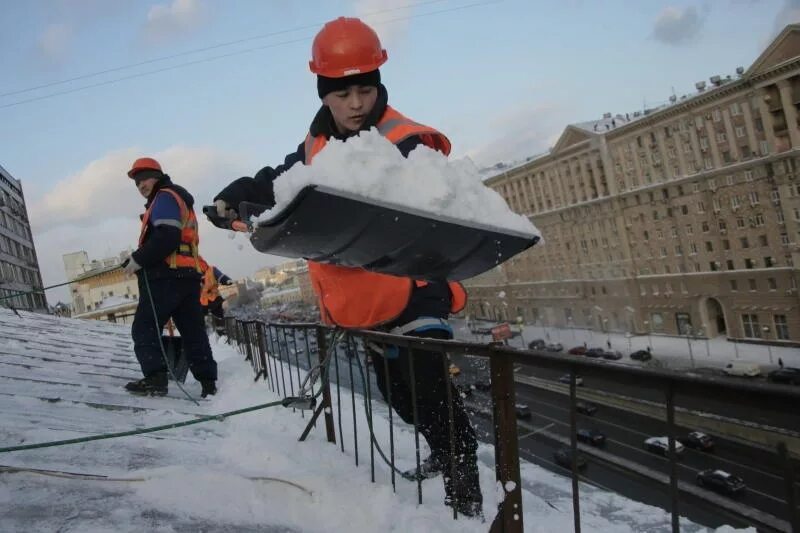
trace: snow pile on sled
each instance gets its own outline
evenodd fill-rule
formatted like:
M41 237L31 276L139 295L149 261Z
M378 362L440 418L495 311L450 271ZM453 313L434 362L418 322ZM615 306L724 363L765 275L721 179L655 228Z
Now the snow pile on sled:
M373 128L346 141L331 139L323 150L314 157L313 165L296 164L277 178L274 183L276 206L258 216L257 221L267 221L287 207L305 186L318 185L376 200L438 215L515 231L534 236L541 235L527 217L513 212L498 193L484 185L477 167L468 159L450 161L441 153L424 146L419 146L405 159L396 147Z

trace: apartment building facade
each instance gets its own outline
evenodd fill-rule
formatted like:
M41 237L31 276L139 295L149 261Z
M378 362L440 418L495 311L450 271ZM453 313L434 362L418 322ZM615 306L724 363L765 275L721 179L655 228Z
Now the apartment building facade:
M48 309L45 293L28 293L34 289L43 287L38 261L34 245L21 182L0 166L0 297L4 297L2 304L12 306L17 309L36 310L44 311Z
M485 183L503 196L513 210L529 216L542 232L546 242L500 266L488 282L485 277L469 280L470 315L512 320L519 316L531 323L565 327L588 327L600 331L681 334L781 343L800 342L800 299L798 295L800 244L800 25L789 25L748 69L739 68L735 77L713 76L708 85L699 81L697 93L677 98L661 108L623 115L605 115L601 120L567 126L552 151L489 179Z
M122 261L130 252L130 250L114 256L97 260L90 260L86 252L82 251L65 254L63 260L67 280L73 281L70 285L71 300L71 317L76 318L90 319L126 323L131 323L138 303L138 284L136 276L126 274L120 267Z

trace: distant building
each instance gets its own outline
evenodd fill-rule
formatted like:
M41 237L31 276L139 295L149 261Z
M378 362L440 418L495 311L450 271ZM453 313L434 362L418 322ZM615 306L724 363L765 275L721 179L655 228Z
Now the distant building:
M0 297L7 297L16 293L25 293L43 287L38 261L33 241L21 182L10 175L4 168L0 166ZM9 305L19 309L46 311L48 308L45 293L33 293L0 299L0 307Z
M279 265L263 268L255 272L252 278L265 286L265 292L262 301L266 306L272 303L285 303L291 301L301 301L310 305L316 305L317 300L312 288L306 260L298 259L285 262ZM295 294L294 290L279 297L277 293L291 288L299 291Z
M85 251L64 254L63 259L67 279L74 282L70 284L72 301L71 306L72 317L107 321L128 323L132 321L138 302L138 284L136 275L127 275L119 266L129 252L122 252L117 256L90 261Z
M503 196L514 211L527 216L541 229L546 242L502 264L502 278L469 280L469 314L509 320L521 315L528 323L640 333L690 334L759 342L786 343L800 341L800 122L800 25L788 25L748 69L740 68L734 76L712 76L708 84L698 81L696 94L670 98L669 105L567 126L552 151L487 179L486 184Z

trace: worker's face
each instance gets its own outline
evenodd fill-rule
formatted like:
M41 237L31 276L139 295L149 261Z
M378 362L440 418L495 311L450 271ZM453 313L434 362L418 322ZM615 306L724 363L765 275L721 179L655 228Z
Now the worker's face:
M322 99L323 103L328 106L331 111L336 127L342 133L350 133L359 131L367 116L374 107L378 94L378 89L373 86L366 86L352 85L343 90L329 93Z
M149 197L154 187L158 181L158 178L146 178L148 179L136 180L136 185L141 195L145 198Z

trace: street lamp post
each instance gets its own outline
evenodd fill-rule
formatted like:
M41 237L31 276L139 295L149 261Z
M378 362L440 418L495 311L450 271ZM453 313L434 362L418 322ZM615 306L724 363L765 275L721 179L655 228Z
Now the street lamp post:
M707 358L708 356L710 359L710 354L709 339L702 328L697 331L698 336L699 335L705 337L705 342L707 354Z
M524 337L524 330L523 323L524 325L524 320L522 316L517 316L516 319L517 324L518 324L520 336L522 344L522 348L525 349L527 346Z
M771 349L771 345L769 342L769 338L767 338L767 344L769 356L770 364L773 364L773 357ZM765 335L765 337L769 337L770 327L766 325L765 325L761 328Z
M608 320L607 318L603 318L603 327L607 336L607 345L610 351L610 348L611 344L610 339L610 331L608 327Z
M567 318L568 327L572 330L573 341L575 342L576 340L576 336L575 329L573 325L573 319L571 316Z
M651 334L650 323L648 320L644 320L644 324L647 330L648 338L648 346L649 350L647 351L652 351L652 341Z

